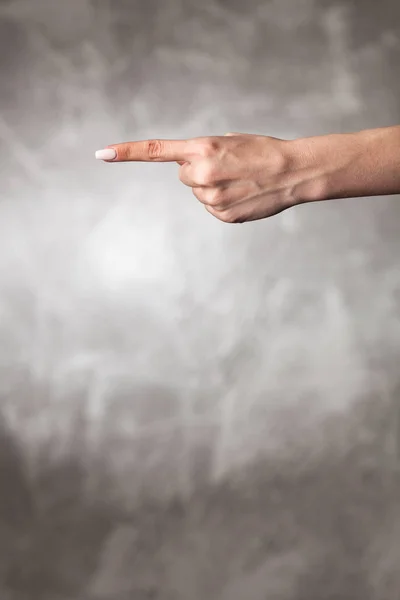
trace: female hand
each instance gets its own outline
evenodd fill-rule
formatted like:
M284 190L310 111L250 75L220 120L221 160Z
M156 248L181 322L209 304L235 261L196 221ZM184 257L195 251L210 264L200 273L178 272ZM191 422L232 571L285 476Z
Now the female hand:
M212 215L224 222L237 223L265 218L278 213L295 204L294 191L297 179L293 168L294 163L290 147L290 142L270 137L249 134L229 133L224 136L204 137L185 140L147 140L113 145L96 153L96 158L112 162L140 161L159 162L176 162L180 164L179 174L180 180L192 189L195 196Z
M180 178L183 183L191 187L195 196L212 215L225 222L233 223L249 221L268 217L300 203L342 198L400 194L399 150L400 146L400 125L345 134L332 134L287 141L271 137L246 134L229 134L219 137L207 137L188 140L152 140L114 145L96 153L96 158L114 162L129 161L149 161L156 162L175 161L180 164Z

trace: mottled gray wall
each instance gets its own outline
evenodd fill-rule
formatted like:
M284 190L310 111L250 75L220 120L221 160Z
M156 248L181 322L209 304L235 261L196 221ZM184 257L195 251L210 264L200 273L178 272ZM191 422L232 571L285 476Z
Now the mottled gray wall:
M300 207L263 222L232 226L215 221L177 180L177 165L108 165L94 161L94 150L114 142L153 137L183 137L239 131L263 133L286 138L399 123L400 4L395 0L326 1L322 0L0 0L0 370L0 600L350 600L396 600L400 599L399 360L400 332L400 198L360 199Z

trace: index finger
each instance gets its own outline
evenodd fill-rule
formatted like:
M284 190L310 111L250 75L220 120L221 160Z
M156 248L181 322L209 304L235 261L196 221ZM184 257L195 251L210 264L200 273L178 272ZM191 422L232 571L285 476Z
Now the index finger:
M173 140L151 139L153 140L136 141L110 145L105 149L96 152L96 158L100 160L105 160L111 162L128 162L132 161L151 162L188 162L194 155L193 149L190 145L189 140Z

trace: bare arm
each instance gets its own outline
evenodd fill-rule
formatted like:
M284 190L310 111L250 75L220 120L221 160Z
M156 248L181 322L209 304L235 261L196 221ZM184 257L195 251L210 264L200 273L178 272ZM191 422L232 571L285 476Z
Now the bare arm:
M380 195L400 194L400 126L384 128L367 130L356 133L327 135L296 140L292 143L293 155L302 161L303 169L294 193L296 202Z

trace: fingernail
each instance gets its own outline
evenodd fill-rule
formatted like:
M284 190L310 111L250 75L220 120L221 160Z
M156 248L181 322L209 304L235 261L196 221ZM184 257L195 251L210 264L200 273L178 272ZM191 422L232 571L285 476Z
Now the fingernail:
M97 160L114 160L117 156L117 152L112 148L106 148L108 149L104 149L96 151L95 156Z

